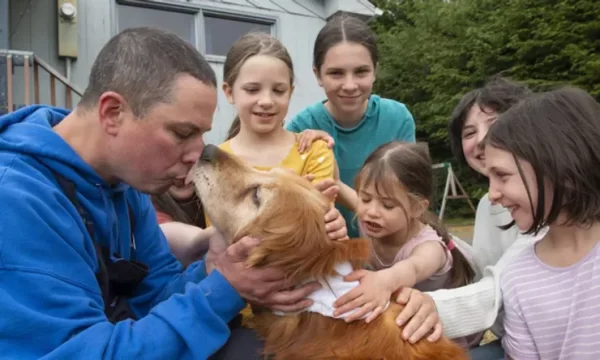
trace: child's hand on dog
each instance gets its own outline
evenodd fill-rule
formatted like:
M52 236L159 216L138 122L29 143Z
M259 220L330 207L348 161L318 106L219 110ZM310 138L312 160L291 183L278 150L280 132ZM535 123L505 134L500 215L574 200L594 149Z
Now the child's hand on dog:
M325 215L325 229L330 239L336 241L341 241L349 239L345 220L339 211L339 210L332 206L329 211Z
M401 326L405 325L402 334L404 339L408 339L410 343L415 343L423 337L429 334L427 340L431 342L435 342L439 340L443 333L442 323L439 317L435 303L430 296L418 290L404 286L396 295L396 302L405 306L396 319L397 326Z
M378 271L358 270L343 278L346 281L360 281L360 285L355 288L336 300L334 304L335 309L334 316L338 316L355 309L353 313L349 314L345 321L350 322L359 319L368 314L370 315L364 320L368 323L376 319L385 309L391 298L392 293L396 290L394 286L395 281L390 278L390 273L385 270Z
M335 202L340 190L339 185L337 181L333 179L325 179L314 184L314 187L320 192L331 202Z

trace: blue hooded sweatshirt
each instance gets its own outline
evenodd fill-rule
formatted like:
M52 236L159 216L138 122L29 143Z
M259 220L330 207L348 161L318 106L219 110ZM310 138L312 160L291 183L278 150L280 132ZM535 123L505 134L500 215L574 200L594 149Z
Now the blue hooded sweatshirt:
M0 118L0 313L0 357L10 359L206 359L226 342L229 336L228 322L244 307L244 301L217 270L207 276L204 263L200 261L183 270L181 265L170 253L167 242L157 223L155 213L149 198L125 184L109 185L51 128L69 114L66 110L44 106L29 106ZM100 289L95 276L99 264L93 242L77 210L63 192L50 169L75 183L78 199L93 221L96 240L126 259L130 258L130 223L128 217L127 203L131 206L135 219L136 259L148 265L149 273L128 303L139 320L127 320L112 324L106 318Z
M410 142L415 142L415 123L411 114L405 105L394 100L382 98L377 95L370 95L366 112L362 120L355 126L351 128L346 128L339 125L328 111L323 100L306 108L296 115L287 125L287 129L293 132L299 132L309 129L324 130L335 140L334 153L340 173L340 181L353 188L355 178L366 159L375 149L384 144L395 140ZM358 237L359 233L354 218L354 213L341 206L337 207L346 220L349 237Z

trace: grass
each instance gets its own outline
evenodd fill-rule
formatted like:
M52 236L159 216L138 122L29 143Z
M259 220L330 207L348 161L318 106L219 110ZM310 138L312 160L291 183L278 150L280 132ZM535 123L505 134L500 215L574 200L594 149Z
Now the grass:
M447 218L443 220L444 225L451 227L452 227L473 226L474 222L474 218Z

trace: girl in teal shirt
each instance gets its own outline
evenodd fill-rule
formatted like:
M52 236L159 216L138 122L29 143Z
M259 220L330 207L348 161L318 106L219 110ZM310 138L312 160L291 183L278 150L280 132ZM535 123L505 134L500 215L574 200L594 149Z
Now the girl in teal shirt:
M313 70L319 84L324 89L327 99L307 107L295 116L287 125L287 129L294 132L302 132L307 145L316 138L331 137L334 143L334 152L341 182L347 186L342 185L337 206L348 224L348 233L350 237L358 237L359 231L356 223L353 219L356 202L356 193L350 189L354 186L354 178L369 154L382 144L396 140L410 142L415 142L415 124L412 115L404 104L372 94L372 89L375 78L375 71L379 57L376 36L367 25L359 19L346 15L341 15L330 20L320 31L315 42L313 54Z

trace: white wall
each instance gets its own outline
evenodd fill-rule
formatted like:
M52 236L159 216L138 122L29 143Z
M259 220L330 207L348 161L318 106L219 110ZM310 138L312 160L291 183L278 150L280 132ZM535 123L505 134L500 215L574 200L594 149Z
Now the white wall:
M276 35L285 45L293 58L296 74L296 89L292 99L288 119L304 107L322 99L324 96L312 73L312 50L315 37L326 21L317 13L321 5L318 0L302 0L306 6L302 7L292 2L285 3L294 13L287 11L276 11L278 7L271 4L260 9L235 4L242 4L242 0L216 2L208 0L194 0L190 2L181 1L186 5L199 10L195 24L198 48L203 52L201 11L205 9L222 11L229 13L242 13L248 16L254 15L276 19ZM61 73L65 75L65 62L57 56L56 36L57 26L56 2L51 0L34 1L10 0L10 27L12 36L9 41L11 49L32 51L51 65ZM78 0L79 42L79 57L72 63L71 80L78 88L85 89L87 80L92 63L103 45L118 31L116 4L115 0ZM208 143L218 143L222 141L235 115L233 110L219 89L219 105L215 116L213 130L205 137ZM42 72L40 77L41 103L49 103L49 78ZM22 75L17 72L15 79L15 103L23 103L23 93ZM222 80L222 59L210 58L210 62L217 75L219 85ZM57 87L57 101L59 106L64 106L64 88L60 83ZM167 4L173 4L177 1L158 1ZM74 97L74 103L79 99Z

